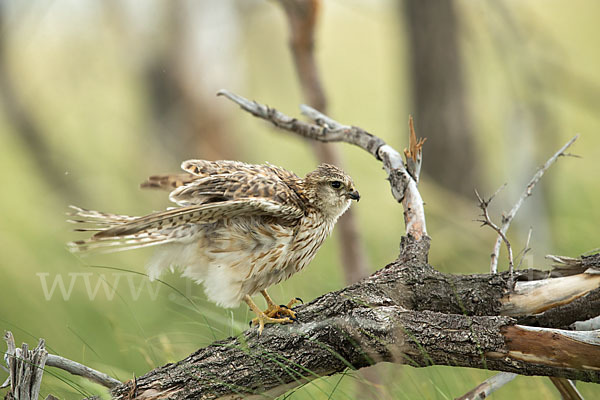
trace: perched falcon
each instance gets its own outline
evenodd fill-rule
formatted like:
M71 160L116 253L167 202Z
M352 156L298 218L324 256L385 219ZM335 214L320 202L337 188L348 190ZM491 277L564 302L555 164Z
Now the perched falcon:
M243 299L256 314L253 324L257 324L261 334L265 323L285 323L295 321L295 312L291 310L296 300L292 300L287 306L277 306L266 293L267 288L288 278L303 268L310 262L338 219L359 196L350 177L340 169L325 163L302 178L287 170L271 165L255 165L234 161L189 160L182 163L183 174L151 176L141 187L170 190L169 199L179 206L140 217L110 214L73 207L75 219L70 222L93 224L77 231L97 231L90 239L68 243L71 251L117 251L158 245L158 250L148 266L150 279L156 279L164 270L175 267L180 269L183 275L203 284L208 298L219 306L236 307ZM269 306L262 312L249 297L258 292L263 295Z

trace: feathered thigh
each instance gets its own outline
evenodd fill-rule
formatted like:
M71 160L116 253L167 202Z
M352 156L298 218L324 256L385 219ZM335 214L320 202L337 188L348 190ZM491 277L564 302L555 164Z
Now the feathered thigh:
M149 264L148 271L151 279L155 279L166 269L181 269L182 275L203 284L208 299L224 307L236 307L245 295L252 295L291 276L298 269L291 250L294 237L294 226L273 218L261 216L246 216L221 220L211 223L197 224L193 228L196 233L181 240L161 246Z

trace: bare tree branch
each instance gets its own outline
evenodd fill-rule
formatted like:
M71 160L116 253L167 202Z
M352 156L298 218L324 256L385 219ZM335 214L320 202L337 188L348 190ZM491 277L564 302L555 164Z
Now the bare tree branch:
M39 395L43 374L43 370L48 354L45 348L45 343L43 339L40 340L36 348L30 351L27 344L24 342L21 348L16 348L14 338L11 332L5 332L4 338L7 344L7 350L6 354L8 357L10 385L10 392L7 394L6 399L29 400L37 400Z
M538 276L536 292L531 292L530 297L548 298L547 308L557 311L546 318L546 327L525 326L521 323L532 317L529 309L515 306L506 288L510 278L508 273L458 276L440 273L426 263L430 240L426 237L420 241L407 237L402 239L400 258L364 280L336 292L328 293L296 309L299 323L283 326L268 326L259 338L254 330L249 330L237 337L216 342L206 348L200 349L182 361L157 368L144 376L115 387L112 394L118 399L213 399L225 396L235 399L245 396L275 396L318 377L340 372L348 368L356 369L383 361L402 363L417 367L436 365L464 366L531 375L555 376L594 382L600 381L600 331L576 332L553 328L562 325L572 312L563 303L597 294L587 306L592 310L600 311L600 280L588 287L586 293L574 300L555 292L557 287L584 285L596 274L581 273L597 267L600 257L588 256L556 273L573 275L550 278L548 271L515 271L516 289ZM575 282L564 284L563 278L574 278ZM538 292L546 287L546 293Z
M546 162L534 175L517 201L510 211L502 217L502 224L491 255L490 273L497 273L498 255L500 250L501 242L506 239L502 238L506 233L512 221L523 203L527 197L531 196L533 189L545 173L550 167L561 156L566 156L565 151L578 139L578 134L571 139L551 157Z
M388 176L394 198L403 204L405 221L407 234L419 240L427 235L423 202L415 180L407 170L400 154L381 139L358 127L342 125L334 120L306 105L301 106L302 113L313 120L314 124L304 122L288 116L275 109L254 101L250 101L238 95L225 90L221 90L217 93L226 97L238 104L246 111L257 117L267 120L279 128L296 133L304 137L324 142L344 142L356 145L368 152L382 162Z
M57 355L49 354L46 362L46 366L55 367L66 371L71 374L81 376L91 381L106 387L110 389L122 384L122 382L104 373L98 371L79 363Z
M512 278L514 267L514 263L513 256L512 247L504 232L502 232L501 228L496 225L491 219L488 212L488 207L493 199L497 194L504 186L503 186L494 193L489 199L485 200L482 198L476 190L475 191L478 201L479 208L482 210L482 219L478 220L483 225L488 226L498 233L499 237L504 241L507 248L509 263L509 272Z

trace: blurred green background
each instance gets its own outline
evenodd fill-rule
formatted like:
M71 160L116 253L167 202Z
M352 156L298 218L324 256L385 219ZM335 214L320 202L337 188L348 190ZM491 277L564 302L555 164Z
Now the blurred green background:
M277 1L255 0L225 1L77 0L33 1L1 0L0 13L0 172L3 189L0 198L0 329L13 331L18 343L44 337L50 351L127 380L165 363L176 361L210 342L244 330L250 317L246 306L227 311L207 302L201 289L172 273L162 277L167 284L149 283L142 274L152 249L81 258L67 252L65 242L84 237L72 231L65 217L68 204L137 216L169 206L166 193L140 191L138 184L151 174L176 171L186 158L229 159L280 165L303 175L318 164L306 142L254 118L215 93L221 87L270 105L290 115L298 115L298 105L304 102L289 52L287 21ZM583 157L559 159L536 189L508 233L516 250L524 247L529 227L533 228L531 247L523 266L546 267L545 253L575 256L600 246L597 236L600 158L600 30L598 1L527 0L431 2L442 15L414 0L325 0L322 4L316 39L316 52L332 118L367 129L400 150L406 146L408 114L415 114L417 135L427 137L421 185L432 243L430 263L446 273L487 273L494 232L479 227L473 187L486 195L508 182L491 207L497 218L512 205L538 166L576 133L582 134L571 151ZM374 385L355 372L317 380L295 391L289 399L422 398L448 399L464 394L494 372L446 367L419 369L394 364L377 366ZM403 226L402 208L393 199L380 164L359 148L336 144L363 198L354 206L371 272L395 259ZM308 269L270 291L280 302L296 295L308 300L345 285L337 241L329 239ZM83 394L105 394L102 388L54 369L45 376L41 394L80 399ZM519 377L491 398L561 398L547 378ZM600 397L600 386L577 384L584 396ZM450 22L438 36L433 30ZM504 254L499 268L507 268Z

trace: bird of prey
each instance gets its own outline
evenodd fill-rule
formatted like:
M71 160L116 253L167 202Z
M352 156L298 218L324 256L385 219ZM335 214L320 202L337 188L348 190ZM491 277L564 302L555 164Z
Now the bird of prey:
M269 287L291 277L310 262L338 219L359 196L351 177L334 165L322 164L302 178L291 172L273 165L256 165L235 161L188 160L182 163L184 173L152 176L140 187L161 189L170 191L169 199L178 206L139 217L110 214L73 207L71 222L89 225L76 231L96 231L91 238L69 243L70 251L117 251L157 245L157 252L148 265L149 279L157 279L165 269L176 268L182 270L182 275L203 284L208 299L223 307L236 307L243 299L257 316L250 324L258 325L258 333L262 333L265 323L286 323L296 321L296 313L290 308L298 301L294 299L285 306L276 305L266 292ZM261 311L249 296L259 292L263 295L267 303L267 310Z

